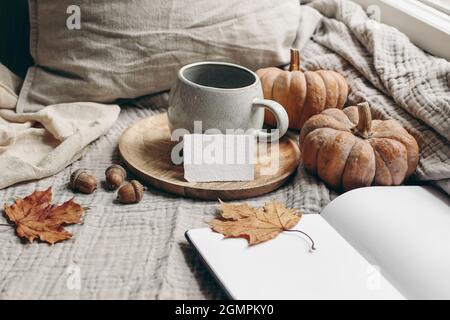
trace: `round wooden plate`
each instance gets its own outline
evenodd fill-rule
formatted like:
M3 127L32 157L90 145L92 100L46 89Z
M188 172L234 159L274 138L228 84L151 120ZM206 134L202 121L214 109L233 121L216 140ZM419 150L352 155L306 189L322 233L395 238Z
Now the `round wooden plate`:
M184 170L182 165L175 166L171 160L171 149L179 142L172 142L170 138L170 131L168 125L167 113L143 119L132 125L124 132L119 141L119 151L124 162L128 169L136 175L144 182L148 183L156 188L164 190L168 192L187 197L210 200L236 200L259 196L271 192L283 185L289 177L296 173L300 158L300 150L295 140L286 136L281 139L278 143L270 145L266 148L258 148L258 162L255 167L255 180L250 182L222 182L200 183L189 183L184 178ZM279 153L275 151L278 146ZM266 172L271 172L270 176Z

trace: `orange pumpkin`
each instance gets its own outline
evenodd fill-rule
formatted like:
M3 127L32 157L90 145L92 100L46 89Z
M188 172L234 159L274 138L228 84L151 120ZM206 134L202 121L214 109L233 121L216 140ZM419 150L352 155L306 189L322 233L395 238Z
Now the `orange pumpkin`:
M310 117L319 113L328 108L337 108L342 109L347 98L348 92L348 86L346 81L339 73L328 70L310 71L302 72L300 69L300 56L299 51L295 49L291 49L291 63L288 71L273 67L261 69L256 72L261 81L265 98L277 101L285 108L289 116L290 128L299 130ZM271 112L265 112L265 122L276 127L276 121Z
M355 107L348 107L343 110L335 109L327 109L320 114L312 117L305 123L300 135L300 143L304 165L307 170L315 174L329 186L334 189L347 191L353 189L373 185L382 185L386 186L399 185L416 170L419 159L419 148L415 139L395 120L372 120L370 109L368 103L362 103Z

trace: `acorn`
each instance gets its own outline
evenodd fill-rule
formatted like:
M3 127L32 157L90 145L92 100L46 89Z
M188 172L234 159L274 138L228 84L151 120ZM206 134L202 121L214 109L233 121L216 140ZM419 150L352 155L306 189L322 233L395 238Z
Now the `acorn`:
M117 190L122 184L125 181L127 174L125 170L122 166L114 164L107 168L105 172L106 180L106 184L109 190Z
M78 169L71 174L70 181L70 186L74 191L78 191L85 194L90 194L94 192L97 188L97 181L95 177L91 175L84 169Z
M123 184L119 189L117 194L117 198L121 203L125 204L129 204L138 203L142 200L144 193L144 188L141 183L135 180L134 180L129 183Z

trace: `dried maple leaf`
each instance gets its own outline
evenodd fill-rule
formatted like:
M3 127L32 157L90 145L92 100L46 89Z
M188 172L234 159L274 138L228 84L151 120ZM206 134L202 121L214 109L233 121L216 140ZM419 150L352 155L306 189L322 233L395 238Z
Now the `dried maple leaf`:
M224 203L220 201L222 211L221 218L213 220L211 224L213 230L224 235L226 237L246 237L250 245L253 245L270 240L274 238L284 231L290 231L299 221L302 215L295 209L289 209L279 202L273 201L268 203L262 208L253 208L245 204L234 205Z
M28 239L29 242L33 242L37 238L51 244L71 238L72 234L63 228L63 224L69 224L80 223L84 209L72 199L59 206L51 204L52 196L52 189L51 187L44 191L36 191L27 197L18 199L10 206L4 205L4 210L8 220L16 226L16 232L19 237Z

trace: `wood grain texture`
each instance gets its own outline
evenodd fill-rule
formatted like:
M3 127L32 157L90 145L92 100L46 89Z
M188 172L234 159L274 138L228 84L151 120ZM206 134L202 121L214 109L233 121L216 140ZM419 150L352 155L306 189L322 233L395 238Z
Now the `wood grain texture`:
M119 151L126 167L144 182L149 184L156 188L181 196L209 200L236 200L259 196L275 190L283 185L290 177L296 173L300 160L300 151L296 141L288 137L282 138L278 144L271 145L267 148L258 148L258 158L255 170L255 180L250 182L223 182L201 183L189 183L184 178L183 165L175 166L171 160L171 150L178 142L170 141L170 131L168 125L167 113L155 116L143 119L128 128L122 135L119 142ZM272 175L261 174L278 162L278 166ZM279 153L275 152L279 145Z

